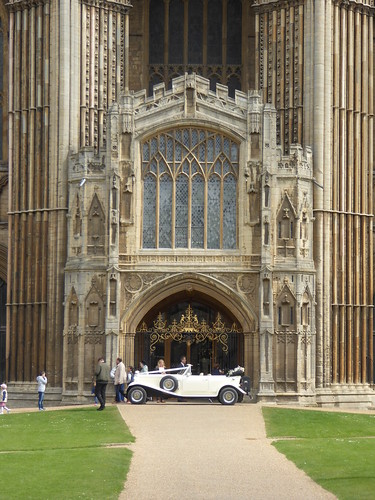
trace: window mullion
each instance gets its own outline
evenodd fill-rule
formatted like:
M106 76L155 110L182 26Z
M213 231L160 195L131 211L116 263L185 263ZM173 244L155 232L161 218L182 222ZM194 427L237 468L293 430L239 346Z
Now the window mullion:
M188 248L191 249L192 247L191 240L192 234L192 230L191 226L192 222L192 185L191 166L189 162L189 169L188 190Z
M159 228L160 212L159 214L160 208L160 182L159 163L157 166L156 191L156 212L155 216L156 226L156 232L155 236L156 242L156 248L159 248Z
M205 172L204 181L204 249L207 249L207 243L208 223L208 179L207 172Z
M176 171L172 170L172 211L171 222L172 226L171 237L171 246L173 250L175 247L175 236L176 216L176 179L175 172Z
M223 172L223 168L222 171L220 183L220 249L224 248L223 247L223 239L224 223L223 219L224 197L224 185Z

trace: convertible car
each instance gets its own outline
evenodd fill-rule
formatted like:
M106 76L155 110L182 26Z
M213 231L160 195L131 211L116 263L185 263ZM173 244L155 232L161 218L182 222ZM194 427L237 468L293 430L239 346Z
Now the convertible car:
M192 375L191 365L187 365L182 368L167 369L163 372L153 371L146 373L136 373L133 382L127 387L127 398L133 404L141 404L146 403L147 399L153 396L157 396L165 398L175 397L180 399L197 398L217 398L222 405L232 405L237 402L241 402L246 392L241 386L241 379L243 374L243 370L240 366L228 372L227 376L221 375Z

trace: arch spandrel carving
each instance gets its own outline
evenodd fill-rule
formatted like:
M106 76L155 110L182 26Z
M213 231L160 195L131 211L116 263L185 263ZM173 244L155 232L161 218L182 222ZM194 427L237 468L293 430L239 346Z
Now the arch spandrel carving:
M232 290L228 286L216 279L207 275L193 273L179 274L170 275L155 282L135 298L128 308L124 309L120 321L122 326L122 330L130 332L135 331L138 325L149 310L163 300L173 294L190 291L189 293L195 292L203 296L207 296L219 303L225 304L225 306L237 320L244 332L254 331L258 322L257 314L255 312L255 308L240 296L237 291Z

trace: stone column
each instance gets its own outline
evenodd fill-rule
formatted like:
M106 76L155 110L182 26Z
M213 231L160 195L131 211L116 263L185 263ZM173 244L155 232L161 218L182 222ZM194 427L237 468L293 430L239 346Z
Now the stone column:
M126 366L134 366L134 355L135 333L126 333L125 336L125 358L124 362Z
M323 382L323 345L324 329L323 306L323 256L324 252L323 243L323 203L324 161L324 91L325 47L324 43L325 39L325 0L315 0L315 7L314 32L314 84L313 93L314 97L313 112L313 143L314 165L314 174L316 181L314 188L314 206L315 210L314 239L314 251L316 270L316 323L317 345L317 386L322 388Z

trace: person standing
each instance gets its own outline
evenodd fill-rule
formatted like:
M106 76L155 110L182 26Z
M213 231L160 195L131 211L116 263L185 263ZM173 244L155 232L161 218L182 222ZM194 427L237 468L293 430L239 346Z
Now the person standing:
M187 364L187 360L185 355L182 355L180 358L180 362L177 367L180 368L180 367L184 369L185 368ZM177 399L178 402L184 402L187 400L183 399L185 398L179 397ZM177 373L183 374L184 372L184 370L182 370Z
M166 369L164 359L159 359L158 364L157 362L156 370L160 371L159 372L164 374ZM162 396L156 398L156 402L159 403L164 403L165 401Z
M145 361L143 359L140 363L140 372L143 373L147 373L148 371L148 367Z
M95 394L101 406L96 410L100 411L104 410L105 406L106 398L106 390L107 386L110 376L110 370L103 357L99 357L97 365L94 373L95 381Z
M39 376L36 378L38 385L38 405L39 411L44 411L44 404L43 406L45 392L47 383L47 379L45 371L41 371Z
M0 416L1 414L2 416L4 408L9 414L10 410L6 405L7 401L7 386L4 382L1 386L1 392L0 411Z
M121 358L116 358L116 368L115 372L114 383L116 395L116 402L121 402L125 401L125 392L124 394L126 379L127 381L127 376L125 366Z
M177 367L185 368L187 363L187 360L185 355L182 355L180 359L180 362Z

